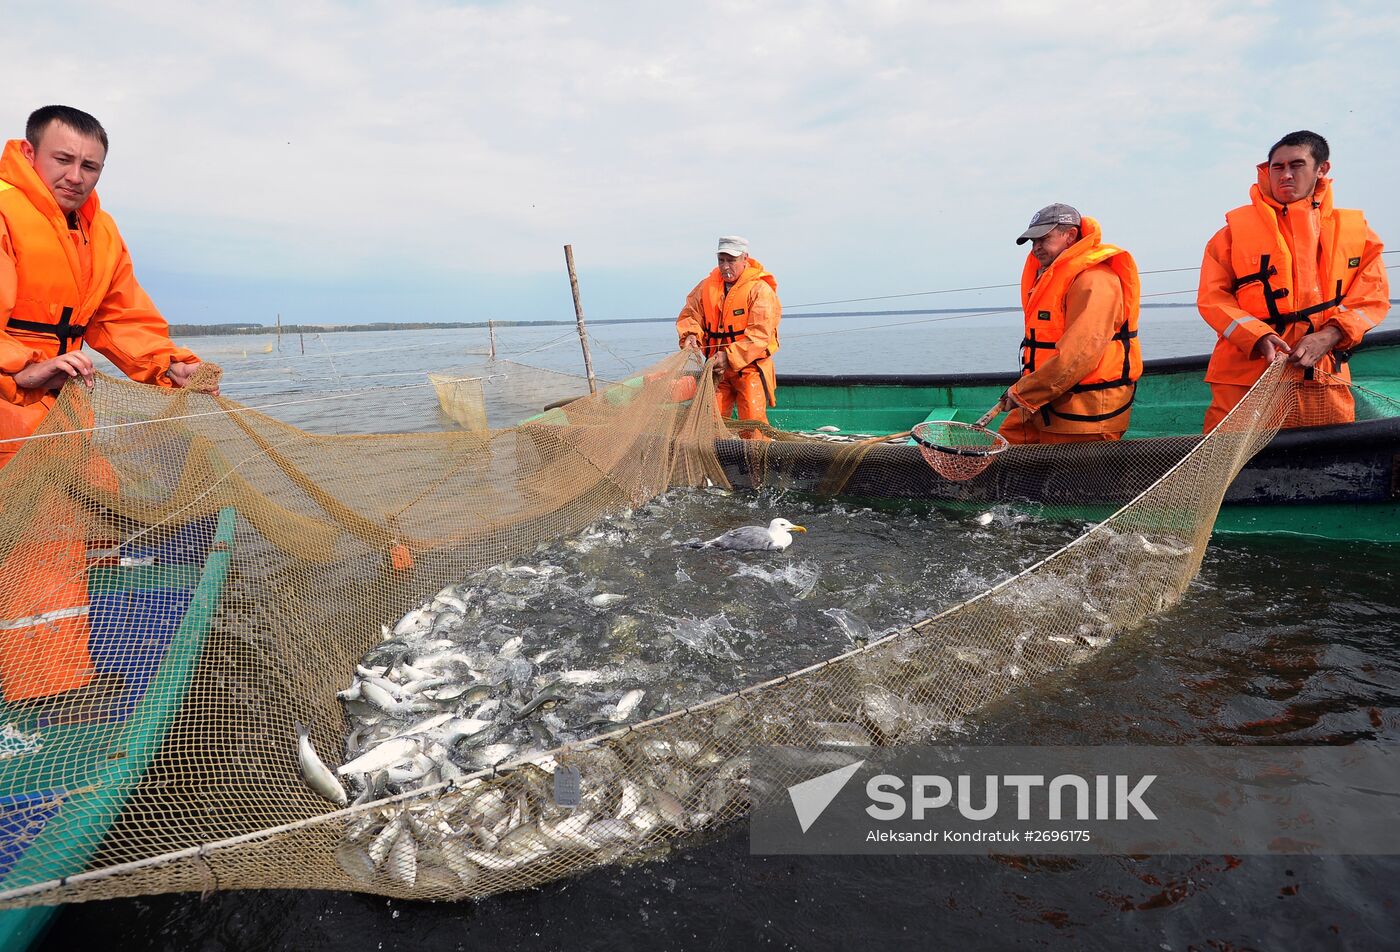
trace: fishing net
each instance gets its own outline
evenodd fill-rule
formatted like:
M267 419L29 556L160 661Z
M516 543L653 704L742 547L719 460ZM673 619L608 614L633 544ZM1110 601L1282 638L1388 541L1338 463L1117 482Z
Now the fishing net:
M746 755L756 744L835 749L932 739L981 707L1068 669L1180 597L1197 570L1226 485L1288 415L1294 385L1276 365L1212 436L1151 440L1127 462L1108 465L1100 447L1011 447L983 472L960 482L908 464L908 439L843 446L776 433L773 442L733 439L714 409L713 377L680 353L627 380L507 427L482 425L479 408L497 382L539 396L523 369L474 371L462 431L318 436L222 398L101 379L91 393L70 384L38 434L0 474L0 903L11 907L184 890L305 887L448 900L519 888L618 860L649 856L741 817L770 790L754 783ZM813 665L649 716L616 694L588 735L560 746L483 744L475 733L440 754L412 725L433 718L515 724L562 630L474 629L462 582L494 570L504 586L516 561L679 487L786 487L903 496L954 508L1027 499L1051 516L1072 510L1104 520L1016 577L924 621ZM332 772L348 756L347 711L369 715L372 677L390 698L371 739L404 756L361 777L335 776L352 803L331 804L302 778L296 724ZM460 652L452 677L408 690L431 654ZM387 646L400 650L395 662L368 661ZM358 679L361 697L336 697Z
M916 425L911 431L911 437L919 447L921 455L935 473L947 480L964 481L980 474L992 463L993 457L1005 450L1009 444L1005 437L982 426L951 421L928 421Z

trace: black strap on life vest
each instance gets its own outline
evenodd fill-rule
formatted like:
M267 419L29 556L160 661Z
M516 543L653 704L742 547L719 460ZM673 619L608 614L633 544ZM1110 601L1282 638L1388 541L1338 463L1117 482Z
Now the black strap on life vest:
M1132 383L1130 341L1138 336L1138 331L1128 329L1125 322L1109 340L1121 342L1123 349L1123 363L1121 375L1118 379L1091 384L1078 384L1067 392L1080 393L1111 389ZM1033 328L1020 344L1027 354L1027 358L1022 364L1023 376L1036 370L1036 350L1056 350L1056 343L1035 340L1035 331Z
M1021 347L1026 351L1026 356L1022 363L1022 376L1036 371L1036 351L1041 350L1054 350L1057 345L1053 342L1037 341L1036 332L1034 328L1029 331L1027 338L1022 338Z
M1130 341L1138 336L1138 331L1128 331L1128 326L1126 322L1109 340L1119 341L1123 348L1123 361L1121 374L1119 378L1112 380L1089 384L1079 384L1070 388L1069 393L1081 393L1107 390L1133 383L1131 376Z
M59 343L58 355L68 352L70 341L78 341L82 339L87 325L74 325L70 323L74 308L67 306L62 311L58 323L50 323L22 320L11 317L7 323L7 327L56 337Z
M707 325L703 327L707 343L713 341L722 344L726 344L731 343L743 335L744 331L736 330L731 326L723 330L712 328Z
M1271 255L1261 255L1259 271L1236 279L1231 292L1236 293L1245 285L1253 281L1259 281L1263 286L1263 296L1269 315L1265 320L1280 335L1289 324L1307 322L1310 332L1317 330L1311 320L1312 316L1340 305L1343 300L1343 282L1339 279L1336 283L1335 295L1332 299L1292 312L1281 312L1277 302L1288 295L1288 288L1273 289L1270 279L1277 274L1277 268L1269 265Z
M1111 419L1129 410L1135 400L1136 390L1136 382L1131 384L1127 401L1115 410L1101 414L1076 414L1063 412L1052 409L1048 403L1041 408L1042 418L1046 424L1050 424L1052 415L1065 420L1079 422L1099 422ZM1123 384L1115 384L1116 387Z

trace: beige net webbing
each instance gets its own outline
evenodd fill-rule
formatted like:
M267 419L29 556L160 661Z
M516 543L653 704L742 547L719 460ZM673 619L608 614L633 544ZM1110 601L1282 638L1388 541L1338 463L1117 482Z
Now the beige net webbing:
M655 854L674 842L743 817L758 796L744 754L757 744L826 748L926 741L973 710L1087 658L1098 644L1178 600L1197 570L1225 487L1289 413L1294 384L1277 364L1213 436L1153 441L1118 478L1113 514L1056 553L993 589L912 627L815 666L631 726L601 725L593 738L558 749L518 754L477 772L441 770L441 782L381 788L373 801L337 808L311 790L300 774L294 725L300 721L331 770L341 762L347 726L341 692L383 630L472 573L515 559L674 487L795 484L836 492L859 470L861 480L910 478L893 465L881 470L882 443L839 452L801 440L731 441L716 414L708 373L693 401L675 402L675 382L696 367L684 353L655 364L646 375L510 428L488 428L468 405L465 432L316 436L222 399L101 379L92 394L70 385L39 434L0 475L1 676L5 695L0 753L0 905L43 904L182 890L303 887L452 900L537 884L599 864ZM973 480L951 483L925 473L909 493L968 507L1025 494L1076 504L1096 449L1013 447ZM161 581L192 585L208 555L230 560L223 590L189 610L212 609L208 632L147 633ZM45 696L74 667L70 655L85 638L99 673L85 684ZM577 768L582 800L576 808L555 805L554 772ZM412 716L461 712L441 693ZM236 527L228 551L210 537L220 516ZM476 374L475 386L443 398L472 404L491 374Z

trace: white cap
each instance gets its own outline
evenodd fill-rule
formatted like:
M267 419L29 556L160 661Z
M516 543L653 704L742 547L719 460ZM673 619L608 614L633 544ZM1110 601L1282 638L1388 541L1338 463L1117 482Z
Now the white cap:
M717 254L726 254L736 257L748 255L748 242L746 238L735 236L724 236L719 239Z

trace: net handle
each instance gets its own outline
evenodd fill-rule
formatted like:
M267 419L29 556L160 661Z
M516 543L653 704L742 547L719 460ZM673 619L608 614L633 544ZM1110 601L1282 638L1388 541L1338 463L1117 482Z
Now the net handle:
M988 410L974 422L974 426L981 428L986 428L988 423L1002 410L1002 404L999 400L998 403Z

